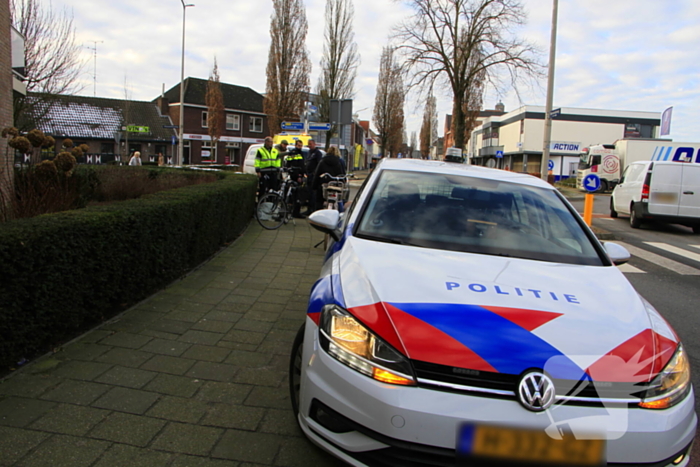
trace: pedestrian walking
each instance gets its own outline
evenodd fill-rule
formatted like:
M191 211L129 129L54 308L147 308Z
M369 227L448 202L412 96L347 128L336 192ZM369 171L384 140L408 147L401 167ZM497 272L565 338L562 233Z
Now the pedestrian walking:
M139 151L135 151L129 161L128 165L133 166L141 166L142 164Z
M277 190L279 186L279 173L282 160L278 150L273 147L273 138L269 136L265 138L263 147L259 148L255 157L255 169L256 173L259 178L259 198L270 189Z

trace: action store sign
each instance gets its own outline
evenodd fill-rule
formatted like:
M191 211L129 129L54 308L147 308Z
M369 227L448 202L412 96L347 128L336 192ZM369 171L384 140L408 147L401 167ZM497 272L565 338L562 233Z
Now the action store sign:
M550 147L550 152L561 154L566 154L577 155L582 151L582 146L580 142L551 142Z

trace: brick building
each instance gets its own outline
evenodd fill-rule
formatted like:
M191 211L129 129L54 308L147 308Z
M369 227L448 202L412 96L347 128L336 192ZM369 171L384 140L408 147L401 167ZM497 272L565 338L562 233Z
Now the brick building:
M184 114L183 137L184 141L183 164L192 164L213 163L224 164L228 163L242 165L244 155L251 144L262 143L265 136L270 135L266 115L263 110L263 96L250 88L224 83L220 83L225 109L225 123L223 132L217 147L212 147L207 124L208 109L205 100L207 80L189 77L184 80ZM179 83L154 101L163 113L169 112L172 121L178 123L180 114L180 85Z

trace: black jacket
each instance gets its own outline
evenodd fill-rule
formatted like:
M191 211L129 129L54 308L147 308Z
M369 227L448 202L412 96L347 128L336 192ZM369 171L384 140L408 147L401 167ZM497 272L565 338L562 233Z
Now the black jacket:
M316 148L309 152L307 160L307 173L311 175L315 174L315 170L323 157L322 151L318 148Z
M317 167L315 172L313 184L314 189L320 188L322 184L328 181L323 179L321 176L327 173L335 177L344 174L345 172L341 163L340 158L334 155L327 154L322 158Z

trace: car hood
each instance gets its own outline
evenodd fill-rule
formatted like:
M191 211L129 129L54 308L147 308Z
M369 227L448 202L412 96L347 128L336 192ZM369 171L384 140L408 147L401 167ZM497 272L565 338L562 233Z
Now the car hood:
M332 258L327 272L333 277L333 293L348 310L374 332L412 360L465 369L518 375L532 368L543 369L560 378L580 379L584 372L595 381L645 382L651 380L668 362L677 346L678 338L668 324L634 289L617 268L574 265L437 250L382 243L347 237L343 246Z

